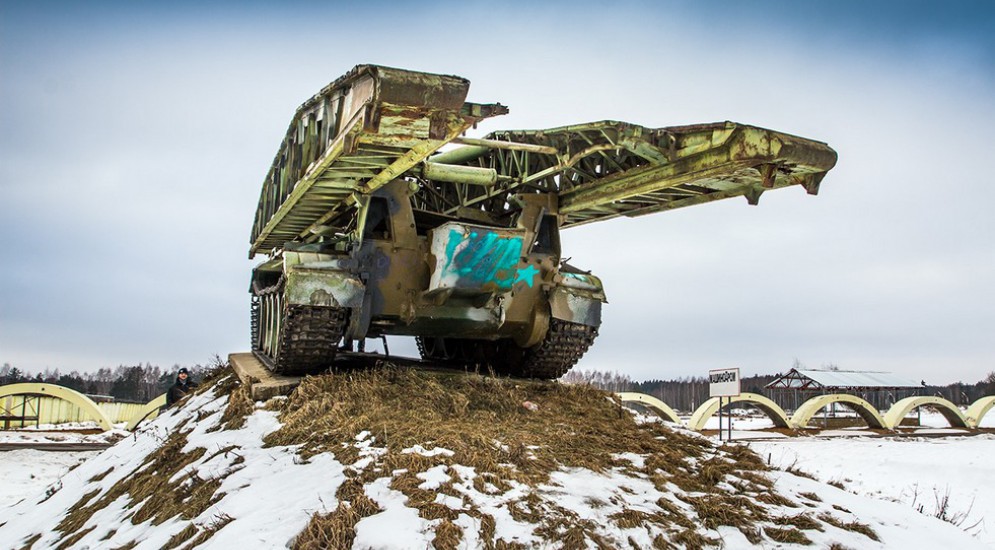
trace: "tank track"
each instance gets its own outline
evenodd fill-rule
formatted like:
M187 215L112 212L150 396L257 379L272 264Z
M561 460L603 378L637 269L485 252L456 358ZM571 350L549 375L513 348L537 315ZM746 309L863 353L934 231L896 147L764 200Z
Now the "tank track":
M564 375L575 365L591 346L598 333L598 328L586 325L551 318L549 330L545 338L537 347L526 350L519 364L509 364L499 368L495 364L495 371L521 377L545 379L555 379Z
M284 281L282 277L276 285L254 292L252 303L251 319L253 340L252 345L254 353L273 373L291 375L317 371L330 366L337 352L339 343L346 329L349 317L349 309L323 306L293 305L283 304L279 338L279 350L276 357L269 356L260 346L261 297L267 295L284 291Z
M443 339L441 348L445 348L445 356L438 344L421 337L416 338L419 351L423 359L440 362L440 366L462 369L476 367L491 370L496 374L521 378L552 379L559 378L572 368L590 347L599 332L596 327L556 319L552 319L546 336L540 344L532 348L521 348L510 340L490 341L448 338Z
M253 351L257 351L259 348L260 337L259 339L260 323L260 297L254 294L251 299L250 314L250 330L251 344Z
M272 366L273 371L280 374L297 374L329 367L334 359L338 346L347 325L349 313L348 309L322 306L287 305L284 311L284 322L281 330L279 356Z

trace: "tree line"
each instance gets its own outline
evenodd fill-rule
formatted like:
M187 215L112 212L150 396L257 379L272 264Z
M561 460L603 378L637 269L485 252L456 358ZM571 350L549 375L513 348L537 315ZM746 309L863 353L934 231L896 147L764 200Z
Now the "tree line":
M32 374L5 363L0 369L0 385L28 382L47 383L64 386L94 397L105 396L113 397L116 401L145 403L165 392L174 381L179 364L167 370L148 363L130 366L120 365L115 368L101 368L94 372L81 373L77 371L63 373L58 369L48 369ZM623 373L573 369L562 378L565 383L587 384L612 392L630 391L644 393L656 397L679 411L689 412L694 410L710 397L707 377L684 377L665 380L655 379L638 382ZM860 395L880 410L886 409L897 400L910 395L922 395L941 396L955 404L966 406L985 395L995 395L995 370L974 384L960 382L944 386L927 385L895 394L888 392L869 392ZM787 410L792 410L813 394L787 391L769 391L764 388L779 375L756 375L741 378L742 391L765 395ZM221 362L220 358L215 358L215 364L204 366L198 364L188 368L195 380L201 380L205 373ZM805 368L796 362L795 368Z
M587 384L612 392L638 392L654 396L679 411L691 413L709 397L709 384L706 377L684 377L665 380L656 379L638 382L621 373L573 369L562 378L565 383ZM976 383L958 382L944 386L926 385L897 392L881 391L870 391L860 395L878 409L885 410L899 399L913 395L940 396L959 406L967 406L985 395L995 395L995 370ZM808 392L794 392L790 390L765 390L766 385L777 379L780 375L754 375L740 378L742 391L766 396L774 401L785 410L793 410L816 393Z
M100 398L113 397L115 401L145 403L165 392L174 383L179 364L169 369L163 369L158 366L147 363L130 366L120 365L115 368L101 368L94 372L81 373L77 371L65 373L57 369L48 369L35 373L24 371L5 362L0 368L0 385L19 383L46 383L67 387L92 397ZM188 368L195 379L199 381L209 367L195 365Z

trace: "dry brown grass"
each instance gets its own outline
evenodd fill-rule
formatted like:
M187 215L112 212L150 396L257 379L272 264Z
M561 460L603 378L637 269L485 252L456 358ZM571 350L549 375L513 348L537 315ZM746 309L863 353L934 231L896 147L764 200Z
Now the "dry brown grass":
M743 445L725 445L718 450L703 438L670 429L659 423L638 424L608 393L590 387L455 374L443 374L387 367L372 370L308 377L280 407L282 428L266 437L268 446L300 445L303 458L329 451L344 465L356 465L362 454L355 436L369 431L366 442L383 451L370 463L350 472L338 490L339 508L326 515L316 514L295 542L295 548L347 547L353 543L355 523L380 509L364 492L364 486L395 471L390 487L406 495L408 505L426 520L437 520L434 545L447 548L462 541L463 533L452 523L462 512L480 520L480 543L487 548L511 548L517 545L496 538L494 519L479 510L452 485L466 481L483 494L506 493L513 481L534 487L548 481L551 473L562 468L583 468L598 472L615 470L650 479L659 490L669 493L675 487L696 496L687 500L707 526L734 525L754 543L763 540L759 525L769 517L758 501L765 499L776 505L797 506L775 492L763 472L768 469L762 459ZM612 547L598 532L602 528L532 492L504 504L514 520L535 525L536 535L562 548ZM697 532L695 522L675 503L660 498L659 511L650 513L625 509L611 516L611 521L623 529L654 525L667 534L654 546L703 547L717 542ZM446 470L452 481L432 490L422 489L418 474L438 465L473 467L477 477L462 480L453 468ZM416 446L446 448L454 454L428 457L401 451ZM461 510L436 501L440 493L463 499ZM643 467L614 457L621 452L645 456ZM539 405L533 412L521 405L525 400ZM729 484L736 484L736 495Z
M778 493L771 491L761 491L751 496L759 502L773 506L779 506L793 508L799 508L798 504L783 496Z
M802 497L808 500L816 502L822 502L822 499L816 493L810 492L803 492L798 494L798 496Z
M114 467L110 467L109 469L101 473L96 475L89 479L89 482L97 482L102 480L114 470Z
M213 387L216 395L220 396L227 395L239 385L239 380L231 368L227 360L215 355L205 369L203 377L194 391L194 394L200 394Z
M75 532L81 528L92 515L92 511L90 511L87 505L95 496L99 494L99 489L96 489L83 495L70 509L70 513L65 516L56 527L55 530L67 535Z
M623 529L629 529L638 527L647 521L649 514L642 512L629 509L624 509L623 511L610 515L609 519L619 527Z
M874 541L880 541L879 537L873 529L868 525L855 520L848 522L843 521L829 513L823 513L817 519L836 527L845 530L859 533L869 538Z
M810 530L823 531L822 524L814 518L807 514L797 514L799 515L778 517L772 520L774 524L785 526L792 526L804 530Z
M690 550L700 550L707 547L712 547L719 546L721 541L718 539L707 537L701 534L696 529L690 528L677 533L672 540L678 547Z
M94 530L97 526L92 526L88 528L81 530L66 538L62 539L61 543L57 546L55 550L65 550L69 548L88 534Z
M205 527L201 529L193 539L187 550L194 548L202 544L208 540L218 531L234 519L226 514L221 514L215 518L212 522Z
M435 529L435 536L432 542L433 548L440 550L456 550L459 544L462 540L463 534L462 529L448 520L443 520Z
M626 451L672 455L675 441L657 441L653 436L669 436L673 433L657 425L638 427L625 411L605 399L605 393L589 387L525 381L515 381L469 375L445 375L390 368L361 372L309 377L295 391L281 419L285 427L267 437L268 445L302 444L305 457L321 452L333 452L342 463L353 463L359 454L353 445L342 446L364 430L372 433L378 445L394 452L418 444L440 446L454 451L453 462L524 481L546 481L550 472L562 466L588 468L600 472L611 466L611 453ZM539 411L530 411L521 406L525 400L539 404ZM708 445L695 440L692 445L700 449Z
M353 507L345 503L340 503L335 511L328 514L314 514L305 529L296 537L292 549L297 550L320 550L336 548L351 548L355 537L355 526L362 518Z
M792 544L807 545L813 543L801 530L794 528L763 527L763 531L766 536L775 542Z
M34 535L25 541L24 545L21 548L21 550L32 550L33 545L41 538L42 534L39 533Z
M243 427L248 416L254 412L254 402L250 397L249 388L243 385L239 384L237 388L230 392L229 396L229 400L221 418L221 428L225 430L230 430L239 429Z
M181 452L187 442L186 433L174 432L156 450L149 454L144 463L133 472L116 483L94 503L89 503L99 491L94 491L83 496L55 528L66 536L77 532L97 512L124 495L129 497L128 507L139 506L130 516L132 523L138 524L150 519L155 526L173 517L179 516L185 519L193 519L223 497L215 492L223 479L204 480L194 475L183 477L172 483L169 479L205 454L206 449L198 448L186 453Z
M199 530L197 526L191 523L171 537L162 548L161 550L169 550L177 548L196 535Z

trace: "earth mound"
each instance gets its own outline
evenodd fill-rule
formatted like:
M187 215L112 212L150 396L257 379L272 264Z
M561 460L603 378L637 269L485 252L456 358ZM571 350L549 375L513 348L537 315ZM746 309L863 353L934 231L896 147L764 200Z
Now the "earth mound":
M715 445L704 437L624 409L611 394L585 386L428 372L384 366L370 371L341 372L306 378L291 396L254 404L231 371L221 370L183 403L73 471L46 493L0 512L0 537L24 548L440 548L687 548L763 546L875 547L948 540L956 528L892 504L870 501L793 473L773 470L744 445Z

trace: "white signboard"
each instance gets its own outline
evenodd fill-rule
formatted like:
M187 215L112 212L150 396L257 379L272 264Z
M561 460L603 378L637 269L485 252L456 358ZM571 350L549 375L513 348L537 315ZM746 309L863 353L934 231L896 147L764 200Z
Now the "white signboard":
M741 385L739 368L709 370L709 383L710 397L729 397L741 395Z

